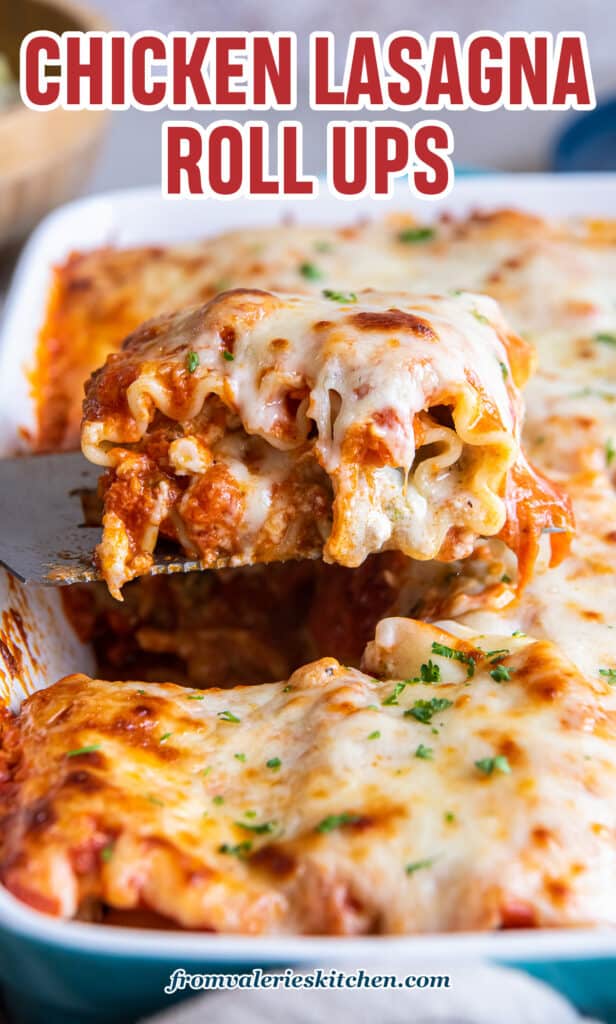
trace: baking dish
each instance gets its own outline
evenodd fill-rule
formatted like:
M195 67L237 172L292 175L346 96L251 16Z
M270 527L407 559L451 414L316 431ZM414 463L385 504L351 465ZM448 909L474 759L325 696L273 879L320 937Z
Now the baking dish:
M371 939L245 938L107 928L53 920L31 911L0 890L0 975L20 1021L29 1022L128 1020L168 1003L163 988L174 966L200 972L266 965L321 963L365 967L385 958L390 963L429 963L436 973L454 969L461 960L488 958L522 966L555 985L585 1011L616 1020L616 987L611 977L616 957L616 932L561 930ZM42 320L50 267L74 248L89 248L107 243L124 245L188 240L242 225L270 224L285 215L312 222L347 222L355 216L380 215L392 208L417 210L424 219L445 208L461 214L471 208L518 207L548 216L584 215L616 218L616 179L609 176L555 177L536 175L462 180L444 202L422 204L400 191L388 206L370 200L351 205L325 196L313 203L273 202L200 203L162 201L155 190L130 191L85 199L55 212L38 228L24 251L8 301L0 346L0 455L27 446L27 433L34 423L27 374L38 328ZM1 698L15 708L26 693L47 684L70 671L91 671L91 652L77 643L62 615L57 595L21 587L0 574L1 639L12 653L11 665L0 664ZM21 638L14 612L21 616L28 645Z

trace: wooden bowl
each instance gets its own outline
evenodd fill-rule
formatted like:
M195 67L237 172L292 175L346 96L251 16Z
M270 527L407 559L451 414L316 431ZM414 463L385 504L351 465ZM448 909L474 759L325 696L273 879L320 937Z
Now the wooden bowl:
M90 172L104 133L107 115L100 111L29 110L18 99L15 104L0 109L0 247L23 237L50 210L78 194ZM0 50L5 56L16 79L19 71L19 45L28 32L40 29L55 31L101 29L107 27L98 16L69 0L9 0L8 4L0 3Z

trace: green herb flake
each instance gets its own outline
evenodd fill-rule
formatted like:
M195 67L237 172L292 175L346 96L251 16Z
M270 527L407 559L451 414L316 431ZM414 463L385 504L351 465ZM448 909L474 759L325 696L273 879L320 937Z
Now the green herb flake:
M312 262L302 262L298 269L301 275L308 280L318 280L322 278L322 273L318 267Z
M454 823L456 819L454 813L450 811L446 811L448 812L445 812L444 817L445 821L449 824Z
M434 858L425 858L427 859L420 860L406 864L405 871L407 875L411 875L419 870L431 867L434 863Z
M507 574L503 574L501 577L501 582L505 584L509 584L512 582L511 577Z
M616 334L609 332L599 332L594 335L594 341L612 346L616 346Z
M208 766L201 771L201 776L205 777L210 774L212 770L212 766Z
M268 835L273 833L276 828L276 821L270 821L257 824L250 824L245 822L237 821L236 820L235 825L240 828L254 833L258 835Z
M246 761L246 757L245 753L234 753L234 758L243 763Z
M415 757L421 759L428 760L432 760L434 755L433 748L428 747L423 744L419 744L415 752Z
M195 351L190 350L187 354L186 359L186 367L189 373L194 373L200 364L200 359L199 354Z
M523 631L519 630L517 630L512 633L512 637L517 638L522 638L526 637L526 635Z
M504 379L507 379L509 372L507 367L505 363L501 361L499 363L501 370L502 375Z
M493 661L501 659L504 656L508 656L510 653L509 649L503 649L497 649L486 652L486 656L489 660Z
M230 711L229 710L225 710L217 713L217 716L220 720L231 723L239 723L241 720Z
M487 757L474 762L476 768L485 775L491 775L495 772L506 774L511 774L511 768L507 759L504 755L500 755L493 757Z
M435 232L434 228L427 226L420 226L416 227L408 227L401 230L396 237L398 241L405 244L413 244L428 241L434 238Z
M224 360L228 362L234 361L234 355L229 351L225 349L222 353L223 357Z
M616 457L616 447L612 438L608 438L605 447L605 453L606 463L609 468Z
M235 856L241 859L248 855L252 849L252 843L246 840L234 845L226 843L223 844L218 847L218 852L226 855Z
M164 807L164 802L159 799L159 798L152 794L146 794L146 799L152 804L159 807Z
M485 324L489 324L489 319L483 314L478 310L474 308L471 312L474 318L480 323ZM500 363L501 367L504 364Z
M114 848L113 843L110 843L101 849L100 854L101 861L104 863L109 863L113 856Z
M405 688L407 684L404 680L395 684L394 688L390 694L381 702L385 706L393 706L399 704L398 698Z
M191 700L200 701L205 700L204 695L188 695L187 699Z
M140 688L136 690L136 693L140 695L144 695L146 694L146 690Z
M380 738L381 737L381 733L379 730L375 730L368 735L368 740L375 740Z
M451 659L459 661L467 666L467 674L468 678L473 678L475 669L475 661L471 655L436 642L432 642L432 653L438 655Z
M283 688L283 692L286 693L290 692L292 690L292 686L288 685Z
M276 771L280 769L282 763L280 757L274 757L269 759L266 763L266 767L274 771Z
M498 683L509 682L511 678L511 673L515 671L513 668L509 668L503 665L498 665L490 671L490 675L493 680Z
M330 815L326 817L316 826L315 831L322 834L328 833L342 827L355 824L361 820L361 816L353 813L343 812L344 813Z
M220 806L224 804L224 797L221 795L217 795L213 797L213 804L217 806Z
M250 818L254 818L257 816L257 812L254 810L248 810L244 812L244 817Z
M616 668L599 668L599 674L606 678L610 685L616 685Z
M71 750L67 752L66 757L71 758L86 755L99 751L101 748L101 743L96 743Z
M356 303L358 301L356 293L352 292L345 292L328 289L324 289L322 293L324 297L339 303L350 304Z
M160 737L159 742L159 743L163 743L167 741L166 740L172 736L172 732L166 732Z
M444 698L433 698L430 700L417 700L412 707L404 712L405 716L411 716L420 722L426 724L430 724L432 719L433 715L452 706L453 702Z
M425 663L420 666L420 681L427 683L440 682L441 678L440 667L432 662L431 658L426 665Z

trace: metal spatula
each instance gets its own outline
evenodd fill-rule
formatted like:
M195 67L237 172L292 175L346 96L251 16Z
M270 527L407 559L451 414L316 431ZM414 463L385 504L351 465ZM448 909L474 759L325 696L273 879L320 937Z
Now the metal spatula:
M101 533L100 526L87 526L84 521L84 498L95 493L101 469L87 462L80 452L64 454L40 455L0 460L0 563L23 582L57 586L100 579L100 574L93 562L93 555ZM200 561L188 559L181 551L162 551L156 554L151 574L186 572L201 568Z

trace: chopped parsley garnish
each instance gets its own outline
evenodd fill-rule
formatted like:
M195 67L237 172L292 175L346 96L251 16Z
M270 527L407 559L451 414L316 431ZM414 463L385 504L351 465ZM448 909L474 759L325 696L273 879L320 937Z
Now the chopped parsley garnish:
M614 346L616 346L616 334L608 332L599 332L594 335L594 341Z
M303 262L299 267L299 273L305 278L309 280L319 280L323 275L319 268L313 262Z
M507 774L511 773L511 769L507 757L501 755L493 757L487 757L474 762L476 768L485 775L490 775L496 772Z
M140 688L136 690L136 692L137 694L144 695L146 694L146 690Z
M425 663L420 666L420 680L426 683L439 682L441 678L440 671L440 667L432 662L431 658L426 665Z
M432 653L438 655L464 663L467 667L467 675L469 678L473 677L475 669L475 662L472 656L466 653L457 650L437 642L432 642Z
M605 454L607 466L610 467L613 461L616 456L616 447L612 438L608 438L605 447Z
M245 753L234 753L234 758L241 762L245 762L246 761L246 757Z
M404 712L405 716L411 716L420 722L426 724L431 723L433 715L452 706L453 702L444 698L433 698L430 700L417 700L412 707Z
M501 577L501 582L505 584L509 584L512 582L511 577L507 574L503 574Z
M415 757L420 759L431 760L433 759L433 748L428 747L423 744L419 744L415 752Z
M194 373L200 364L200 359L199 354L195 351L188 351L186 358L186 367L189 373Z
M213 801L214 805L219 806L223 805L224 803L224 797L221 795L217 795L213 797Z
M208 766L201 771L202 776L206 776L210 774L212 770L212 766Z
M353 813L343 812L344 813L330 815L325 818L316 826L315 831L319 833L327 833L344 826L354 824L361 820L361 816Z
M398 705L398 698L405 688L407 684L403 681L402 681L395 684L394 688L387 698L382 701L383 706L389 706Z
M239 723L241 719L236 716L229 710L225 710L217 713L217 717L223 721L233 723Z
M325 298L341 303L357 303L357 296L355 292L345 292L328 289L324 289L322 293Z
M455 820L455 815L453 812L449 811L444 813L444 818L447 823L453 823Z
M113 843L109 843L109 844L102 848L100 852L100 858L104 863L108 863L112 859L113 853Z
M246 840L234 845L226 843L223 844L218 847L218 852L224 854L241 858L245 857L252 850L252 843Z
M270 769L275 771L280 768L282 763L280 757L274 757L269 759L266 763L266 767Z
M517 630L512 633L512 637L518 638L525 637L526 637L526 635L523 631L519 630Z
M381 733L379 730L375 730L368 735L368 740L375 740L380 738L381 737Z
M234 355L229 351L225 349L222 353L224 360L230 362L230 361L234 361Z
M244 822L235 821L236 826L259 835L265 835L273 833L276 827L276 822L274 821L265 822L260 824L251 824Z
M489 322L488 318L477 309L472 309L471 312L475 319L479 322L483 324L488 324ZM500 363L501 367L504 364Z
M497 649L486 652L486 656L490 661L499 660L502 656L506 656L510 653L509 649L503 649Z
M503 378L505 379L508 377L509 373L508 369L505 363L501 361L499 363L501 370Z
M204 700L204 695L188 695L187 699L200 701Z
M151 794L146 794L146 799L155 806L164 807L164 802L157 797Z
M172 732L167 732L162 735L159 740L159 743L164 743L172 734Z
M257 812L253 810L248 810L244 812L244 817L251 818L257 817L256 816Z
M66 756L71 758L96 752L101 748L101 743L96 743L71 750L67 752Z
M407 227L400 231L397 236L398 241L407 244L412 244L431 240L435 234L434 228L428 226Z
M616 668L599 668L599 674L605 677L608 681L611 686L616 684Z
M490 671L490 675L493 680L498 683L509 682L511 678L511 673L515 671L513 668L509 668L503 665L498 665Z
M405 870L406 874L410 875L421 869L427 868L431 867L434 863L434 858L427 858L419 861L412 862L406 865Z

